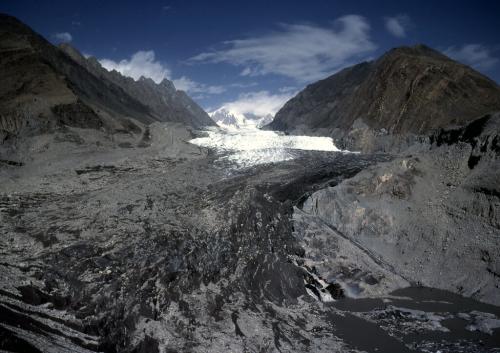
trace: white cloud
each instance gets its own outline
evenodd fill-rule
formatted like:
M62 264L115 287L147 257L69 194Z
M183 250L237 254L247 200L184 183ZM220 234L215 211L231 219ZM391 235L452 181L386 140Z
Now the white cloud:
M108 59L100 59L99 62L105 68L110 71L115 70L121 73L122 75L131 77L135 80L137 80L142 76L148 78L150 78L157 83L159 83L164 79L170 77L170 70L160 62L155 59L155 53L152 51L139 51L133 54L129 60L125 59L118 62Z
M156 59L154 51L138 51L132 55L130 59L124 59L117 62L109 59L100 59L99 62L104 68L110 71L115 70L121 73L122 75L131 77L136 80L142 77L151 78L154 82L159 83L165 79L170 79L171 73L167 66ZM197 97L204 97L207 95L219 94L225 92L226 88L222 86L208 85L194 81L185 76L172 80L176 88L192 94L197 93Z
M250 82L248 83L233 83L228 85L229 87L238 88L245 88L254 87L260 85L256 82Z
M396 37L401 38L406 37L407 31L411 25L411 19L406 15L398 15L394 17L385 17L385 24L387 31Z
M248 76L252 74L252 72L251 68L247 67L243 69L240 74L242 76Z
M258 37L228 41L223 43L224 49L202 53L189 59L189 63L227 63L237 66L244 67L240 75L253 76L269 74L277 74L293 78L303 82L317 80L325 77L363 58L367 54L372 52L376 47L369 37L370 26L366 19L357 15L348 15L338 19L329 27L320 27L312 25L296 24L292 25L286 24L281 25L280 30Z
M55 32L54 37L57 41L67 43L67 42L71 42L73 38L71 34L68 32L59 32L61 33L56 33Z
M479 44L466 44L459 48L452 46L443 51L443 53L451 58L471 66L477 69L488 69L493 67L498 61L498 59L492 56L490 49L483 45Z
M290 92L297 91L297 87L293 86L285 86L280 88L279 87L279 92L285 93L286 92Z
M252 92L241 94L240 95L237 100L225 103L220 107L239 114L246 114L250 113L259 116L264 116L268 114L274 115L294 94L290 93L275 94L271 94L267 91L260 91L256 92Z
M184 76L180 78L172 81L177 89L185 91L189 93L203 93L197 97L205 96L202 94L220 94L226 91L226 88L222 86L212 86L197 82L190 79Z

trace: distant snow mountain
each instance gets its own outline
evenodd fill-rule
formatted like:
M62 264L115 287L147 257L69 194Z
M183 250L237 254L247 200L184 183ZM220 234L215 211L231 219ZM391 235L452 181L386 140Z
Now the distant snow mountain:
M222 107L208 114L219 126L230 129L253 128L259 128L270 123L273 119L273 117L270 113L264 116L259 116L252 113L244 113L244 114L234 111L232 111L224 107Z

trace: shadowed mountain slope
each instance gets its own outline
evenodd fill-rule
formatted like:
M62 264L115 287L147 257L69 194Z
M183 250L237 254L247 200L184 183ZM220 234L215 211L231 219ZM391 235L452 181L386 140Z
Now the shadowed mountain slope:
M8 15L0 14L0 74L2 78L0 85L0 136L2 140L8 137L49 131L58 126L64 125L83 128L104 129L111 131L139 131L138 124L148 124L155 121L171 121L180 122L197 127L214 124L206 113L183 92L177 91L168 80L157 86L153 81L145 79L135 82L116 73L109 73L98 67L92 70L92 61L84 62L79 58L86 60L74 48L71 52L57 48L16 19Z

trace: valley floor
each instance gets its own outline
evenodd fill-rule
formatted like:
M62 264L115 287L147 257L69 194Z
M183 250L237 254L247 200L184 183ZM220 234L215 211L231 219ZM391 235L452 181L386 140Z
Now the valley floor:
M416 207L418 217L422 216L427 201L408 198L386 199L380 188L409 193L408 185L423 189L425 182L415 170L434 161L381 155L348 154L339 152L295 151L291 160L245 168L233 168L230 161L208 149L189 144L192 133L177 125L158 124L151 129L151 137L139 141L111 140L76 129L33 139L29 147L11 154L7 160L24 161L24 166L3 162L0 171L0 351L15 352L410 352L499 352L500 313L498 298L498 277L484 284L483 272L494 268L498 237L486 236L477 240L493 251L481 255L490 258L477 265L471 260L464 279L447 267L441 278L426 267L416 267L427 260L427 251L444 246L441 238L417 240L411 234L398 238L407 229L390 217L396 211L416 229L403 206ZM424 288L420 284L461 292L452 286L472 282L475 290L464 289L462 293L482 302L438 289ZM376 236L390 223L400 233L382 241ZM498 230L480 219L470 227L484 227L476 235ZM458 266L459 262L431 262L430 266ZM385 214L369 203L379 196ZM456 249L467 256L467 242ZM446 178L460 177L460 167ZM424 233L433 227L422 221ZM383 172L373 166L384 166Z

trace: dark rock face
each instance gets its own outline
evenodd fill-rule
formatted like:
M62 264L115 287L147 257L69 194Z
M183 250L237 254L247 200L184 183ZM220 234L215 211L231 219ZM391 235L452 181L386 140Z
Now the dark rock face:
M0 135L1 141L10 136L38 133L51 130L63 124L85 128L104 128L110 131L119 130L128 130L131 120L146 124L156 121L174 121L197 127L214 124L207 114L182 92L176 91L169 82L156 85L148 80L137 82L122 77L117 73L108 73L104 75L95 75L99 68L93 63L82 63L86 59L73 49L69 55L51 44L13 17L1 14L0 19L0 74L2 78L0 85Z
M310 132L321 131L331 134L338 138L344 137L361 125L372 130L380 130L382 134L425 134L434 129L455 125L463 125L487 113L500 109L500 89L496 83L468 67L458 63L427 47L420 45L413 47L404 47L391 50L374 62L362 63L346 69L326 79L310 85L287 103L277 114L269 128L285 131L301 130ZM362 140L364 136L357 136L356 140Z
M103 122L95 112L88 106L84 104L80 101L74 103L57 105L52 107L52 111L57 118L59 123L69 126L84 128L88 128L97 129L103 127Z

